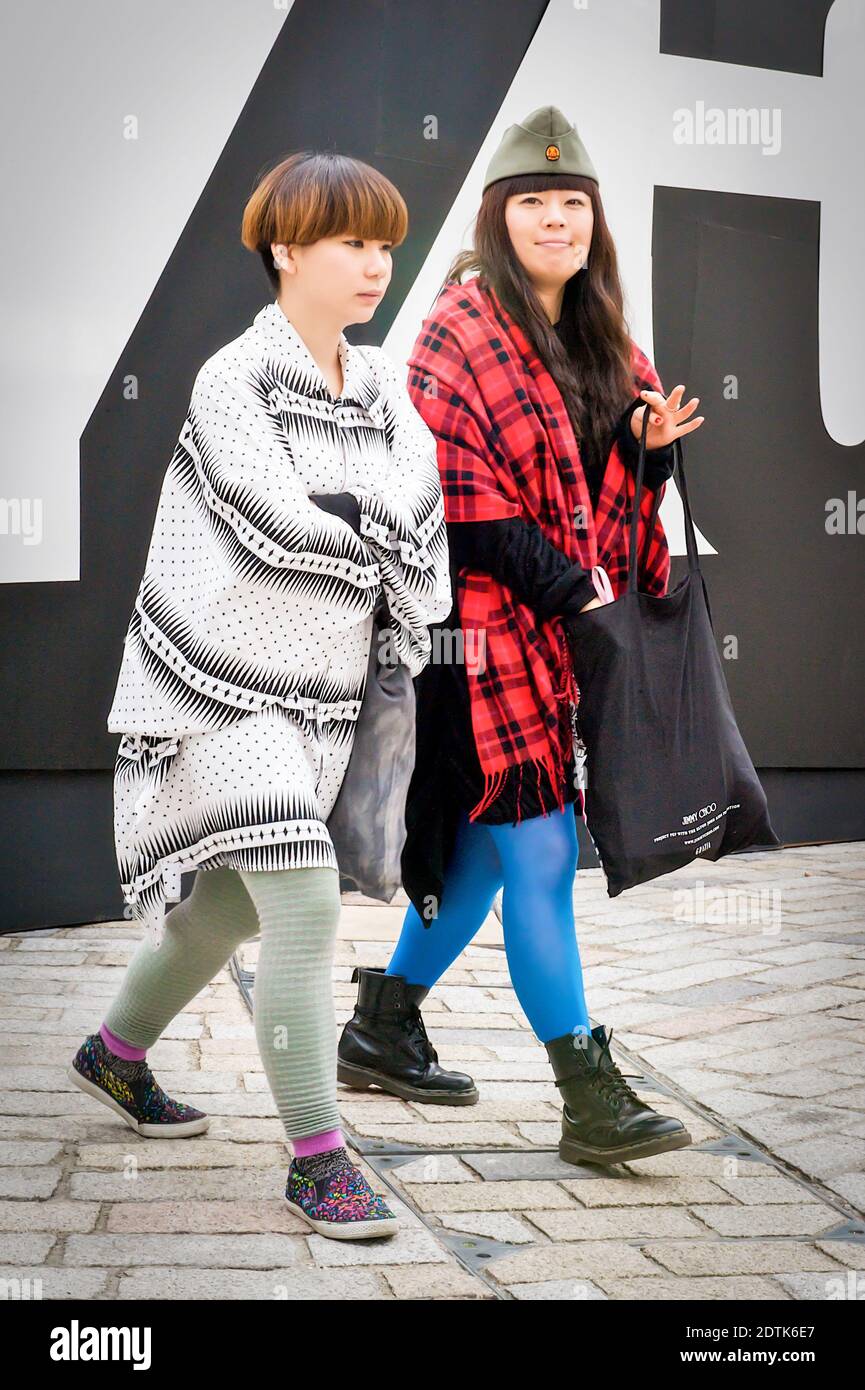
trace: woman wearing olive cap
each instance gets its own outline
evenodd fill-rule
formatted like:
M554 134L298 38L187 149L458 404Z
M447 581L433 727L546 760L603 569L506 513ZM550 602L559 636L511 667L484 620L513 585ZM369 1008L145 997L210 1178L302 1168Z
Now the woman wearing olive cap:
M585 810L577 769L573 717L579 697L569 655L569 620L601 602L596 585L606 576L616 597L627 581L627 544L642 415L649 408L645 483L639 508L639 588L656 595L667 591L671 557L657 511L672 470L672 441L702 424L678 385L667 397L651 362L628 335L614 245L600 199L598 176L574 127L555 107L543 107L509 128L487 171L473 249L457 256L409 357L409 392L438 442L455 607L443 626L463 633L464 661L432 662L418 678L417 761L407 803L403 880L411 900L399 940L386 970L359 968L358 1006L339 1043L339 1079L428 1103L472 1104L479 1096L471 1076L441 1069L418 1012L423 998L478 931L503 886L503 930L509 968L519 1002L547 1052L565 1104L560 1155L570 1162L616 1163L686 1146L692 1139L679 1120L654 1112L629 1088L610 1055L608 1030L590 1025L571 900L578 855L574 804Z

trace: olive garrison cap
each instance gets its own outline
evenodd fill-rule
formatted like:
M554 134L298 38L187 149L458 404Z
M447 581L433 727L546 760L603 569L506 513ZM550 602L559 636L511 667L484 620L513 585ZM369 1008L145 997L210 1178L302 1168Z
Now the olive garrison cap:
M573 124L554 106L545 106L535 110L519 123L511 125L506 131L488 166L483 187L485 191L490 184L501 179L526 174L557 172L584 176L599 182L597 173Z

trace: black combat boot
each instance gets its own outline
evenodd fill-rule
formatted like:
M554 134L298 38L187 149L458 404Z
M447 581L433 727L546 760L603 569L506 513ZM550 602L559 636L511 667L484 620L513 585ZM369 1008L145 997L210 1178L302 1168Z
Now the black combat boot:
M468 1105L476 1103L479 1097L472 1077L465 1073L446 1071L439 1066L437 1054L428 1037L419 1009L420 1004L429 992L428 986L408 984L403 976L386 974L383 968L355 967L351 979L360 983L354 1016L346 1023L339 1043L337 1073L338 1080L351 1087L364 1090L373 1085L402 1098L437 1104Z
M659 1114L641 1100L624 1079L610 1053L611 1029L608 1036L603 1025L598 1025L588 1034L567 1034L545 1044L564 1103L559 1155L565 1162L576 1163L616 1164L685 1147L692 1143L692 1138L680 1120Z

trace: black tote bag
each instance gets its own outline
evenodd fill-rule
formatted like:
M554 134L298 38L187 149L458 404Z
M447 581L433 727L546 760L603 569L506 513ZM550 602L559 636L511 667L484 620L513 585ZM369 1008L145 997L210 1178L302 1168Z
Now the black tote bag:
M715 861L732 852L754 846L780 846L780 840L770 824L765 794L738 729L714 635L705 581L701 571L683 467L681 438L675 439L675 456L686 529L688 573L667 595L653 595L637 590L637 536L649 408L644 413L630 532L628 588L614 601L569 618L566 628L580 697L574 734L585 746L584 818L604 870L610 898L698 859Z

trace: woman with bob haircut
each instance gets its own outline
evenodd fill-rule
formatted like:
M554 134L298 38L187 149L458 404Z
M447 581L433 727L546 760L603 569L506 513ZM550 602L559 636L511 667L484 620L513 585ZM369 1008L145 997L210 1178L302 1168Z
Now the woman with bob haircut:
M435 438L413 405L400 374L380 347L349 345L342 329L371 320L392 276L391 252L407 235L407 209L397 189L375 168L335 153L292 154L261 178L243 212L243 246L260 254L275 295L242 333L206 359L195 377L188 411L162 486L148 557L128 629L108 730L121 734L115 771L115 841L127 912L147 928L99 1030L86 1038L68 1070L71 1079L147 1137L179 1138L204 1132L208 1115L164 1094L148 1066L145 1055L177 1013L208 984L242 942L260 936L253 1019L264 1070L293 1153L284 1194L291 1210L324 1236L353 1239L393 1234L397 1218L350 1158L343 1142L336 1093L336 1031L331 972L340 906L338 864L326 823L345 774L364 691L376 603L383 589L390 613L392 647L415 676L430 658L429 625L445 617L452 601ZM181 902L181 874L195 869L193 891Z
M656 596L667 591L671 557L657 511L673 467L673 439L700 427L702 416L686 424L698 401L682 406L683 385L665 396L655 369L627 332L615 247L604 214L596 172L573 125L556 107L543 107L508 129L487 170L473 249L457 255L409 357L410 395L438 440L455 603L446 625L463 631L464 660L430 665L417 681L417 760L407 802L403 878L411 903L387 969L360 969L357 1009L340 1039L338 1076L344 1082L430 1103L471 1104L479 1097L471 1077L441 1070L419 1014L420 1002L480 928L500 887L506 956L518 1001L547 1052L564 1104L559 1155L568 1162L618 1163L686 1146L692 1138L677 1119L656 1113L631 1090L613 1060L605 1026L590 1027L571 897L578 860L575 802L584 816L579 744L574 718L578 697L568 643L580 641L580 614L607 599L625 589L641 417L649 409L645 484L639 507L639 588Z

